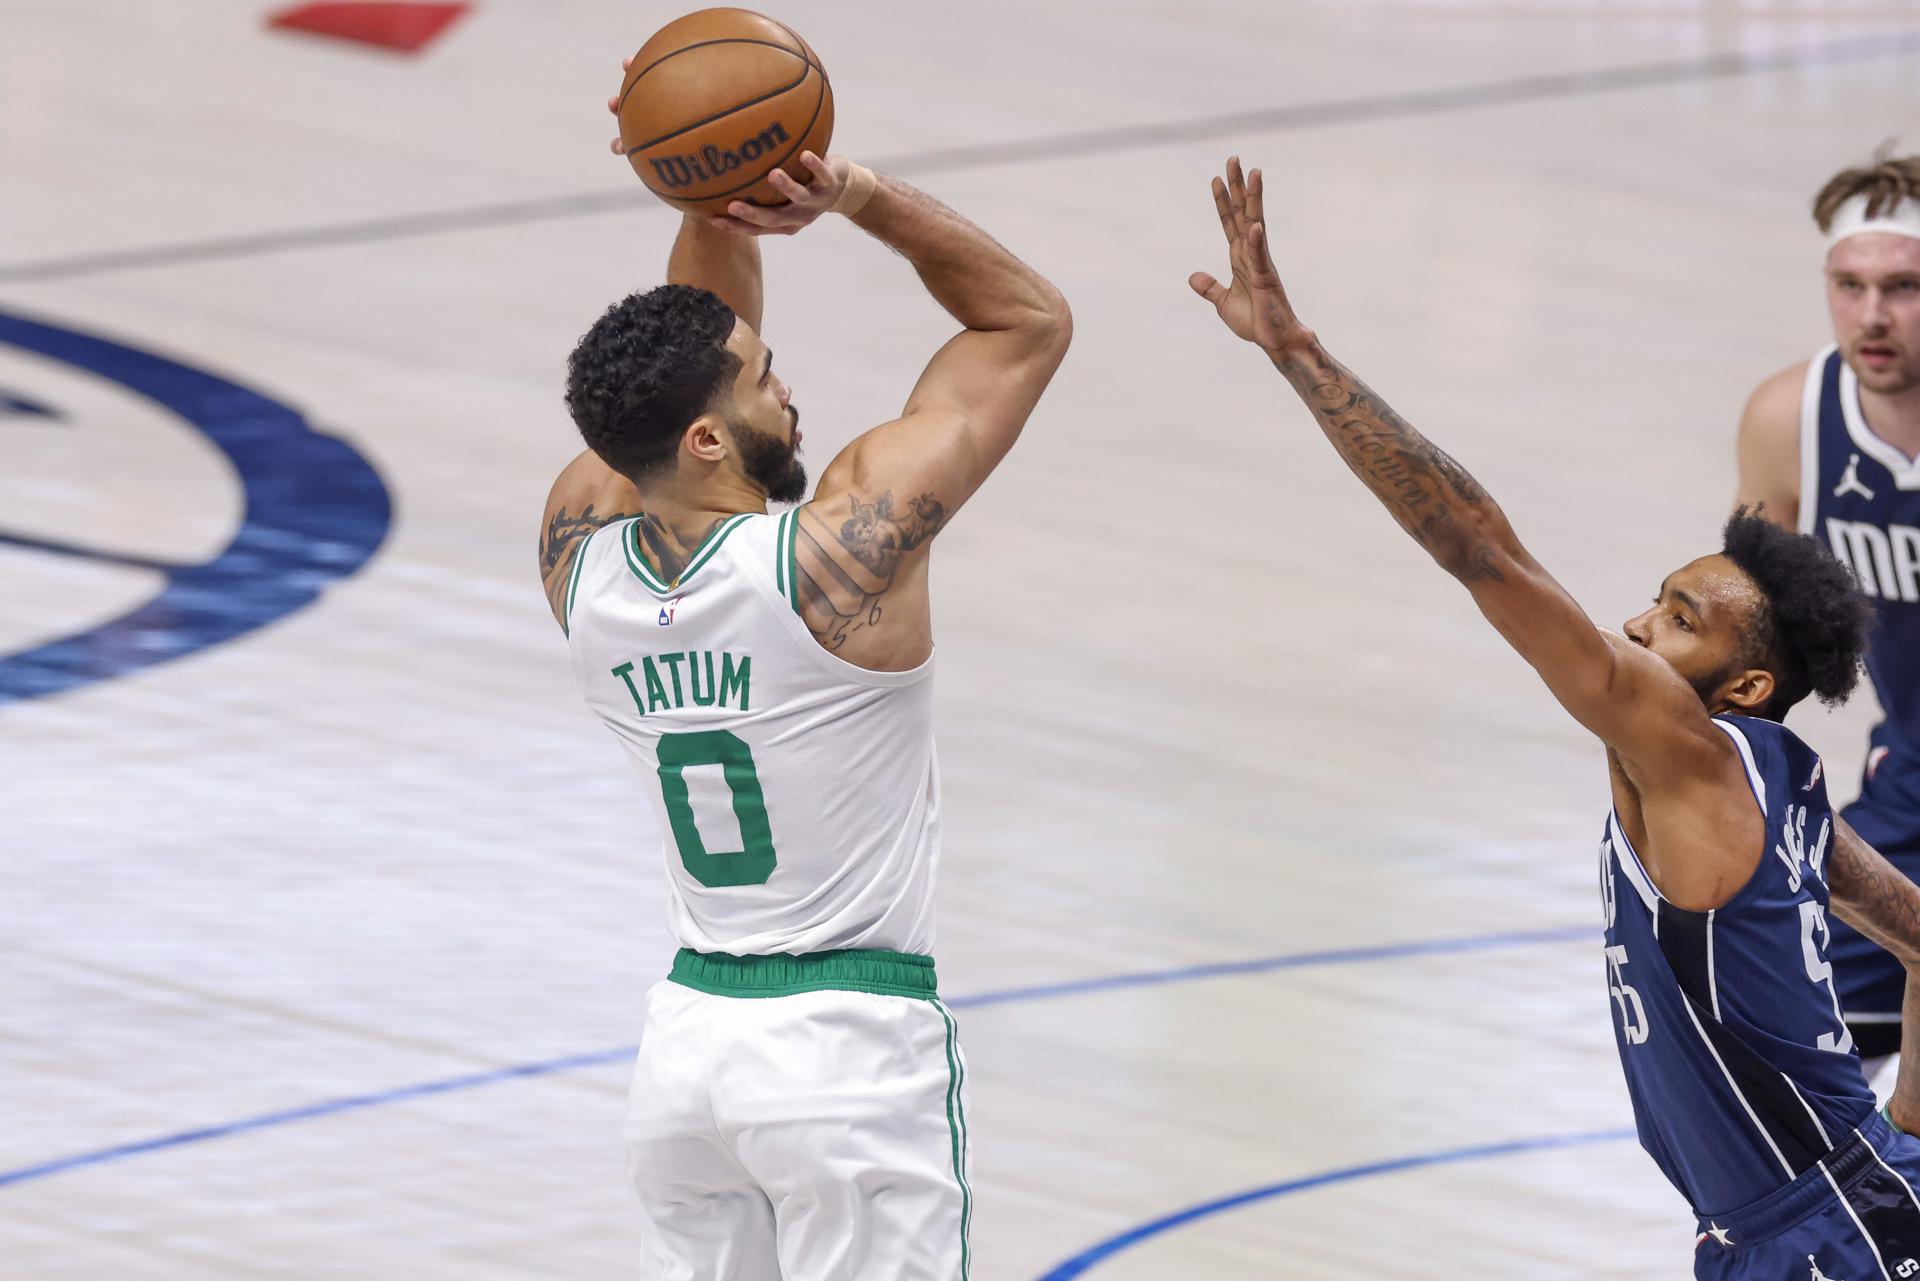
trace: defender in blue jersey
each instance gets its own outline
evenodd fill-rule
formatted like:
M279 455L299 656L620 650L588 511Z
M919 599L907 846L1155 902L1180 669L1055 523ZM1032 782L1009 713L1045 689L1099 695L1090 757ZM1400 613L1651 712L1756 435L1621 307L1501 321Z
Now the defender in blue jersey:
M1728 521L1723 549L1668 574L1652 607L1615 633L1600 630L1521 544L1498 506L1459 464L1420 435L1321 345L1291 309L1268 252L1259 170L1245 177L1235 159L1213 193L1232 256L1231 284L1197 272L1190 281L1236 336L1259 345L1308 406L1343 459L1426 550L1472 592L1477 605L1568 711L1606 745L1613 803L1602 844L1605 973L1621 1058L1643 1145L1697 1214L1696 1277L1849 1281L1920 1277L1920 1144L1877 1114L1846 1027L1827 958L1833 912L1868 932L1910 968L1920 965L1920 892L1829 809L1819 758L1779 722L1806 695L1841 701L1856 685L1871 609L1849 574L1819 542L1744 511ZM1920 1127L1920 1067L1906 1065L1888 1110L1893 1123ZM1905 1012L1920 1021L1920 982Z
M1828 182L1813 204L1816 223L1827 237L1826 292L1836 341L1820 354L1771 378L1754 393L1741 420L1739 456L1741 504L1762 503L1771 518L1822 540L1852 571L1877 612L1866 667L1885 716L1871 736L1859 798L1843 812L1847 822L1910 878L1920 879L1920 157L1891 158L1883 152L1867 167L1843 171ZM1868 1069L1899 1049L1905 970L1896 958L1841 922L1829 948L1843 1007Z

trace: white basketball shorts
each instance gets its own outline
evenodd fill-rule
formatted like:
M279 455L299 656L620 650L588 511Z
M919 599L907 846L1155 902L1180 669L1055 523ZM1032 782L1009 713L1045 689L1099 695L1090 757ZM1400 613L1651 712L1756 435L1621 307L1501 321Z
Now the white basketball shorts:
M681 952L668 979L651 989L625 1126L627 1164L644 1213L643 1276L647 1281L966 1281L970 1272L971 1160L966 1121L966 1070L951 1013L937 999L931 958L873 950L749 957Z

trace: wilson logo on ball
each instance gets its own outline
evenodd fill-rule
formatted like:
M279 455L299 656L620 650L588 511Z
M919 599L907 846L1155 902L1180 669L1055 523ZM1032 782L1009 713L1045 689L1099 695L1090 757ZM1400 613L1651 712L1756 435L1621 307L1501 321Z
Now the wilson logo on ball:
M658 184L670 189L678 189L709 181L772 152L776 146L790 142L790 135L780 123L776 122L758 134L747 139L731 150L709 144L696 152L665 157L649 157Z

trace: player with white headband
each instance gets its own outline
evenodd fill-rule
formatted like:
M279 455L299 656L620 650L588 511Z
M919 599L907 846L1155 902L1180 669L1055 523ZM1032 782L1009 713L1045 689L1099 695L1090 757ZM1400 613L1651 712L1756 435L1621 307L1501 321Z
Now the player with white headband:
M1860 798L1843 813L1849 824L1912 879L1920 880L1920 156L1893 157L1886 146L1867 167L1843 170L1822 187L1812 206L1815 221L1826 237L1825 281L1835 342L1813 358L1762 382L1747 404L1739 432L1739 503L1763 502L1773 520L1821 537L1854 572L1879 614L1866 665L1885 717L1872 733ZM1893 1082L1887 1056L1899 1053L1905 967L1873 943L1837 920L1829 953L1853 1039L1882 1098Z

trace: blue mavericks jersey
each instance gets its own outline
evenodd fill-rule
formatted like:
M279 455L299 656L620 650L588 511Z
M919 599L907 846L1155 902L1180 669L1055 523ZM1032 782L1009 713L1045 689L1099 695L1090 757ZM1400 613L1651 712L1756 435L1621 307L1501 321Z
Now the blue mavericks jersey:
M1849 566L1875 607L1879 620L1865 665L1886 717L1873 733L1862 803L1883 815L1910 816L1911 822L1893 821L1890 830L1861 830L1869 841L1893 851L1920 830L1920 464L1872 433L1861 409L1857 377L1833 347L1811 361L1803 396L1801 427L1802 460L1800 529L1826 541L1838 559Z
M1812 1167L1875 1111L1840 1010L1827 957L1829 895L1823 872L1834 828L1819 757L1781 724L1730 715L1714 719L1740 752L1765 820L1765 851L1750 881L1724 906L1700 914L1678 908L1661 898L1613 814L1601 843L1606 966L1617 1041L1642 1145L1702 1218L1724 1215L1767 1197Z

